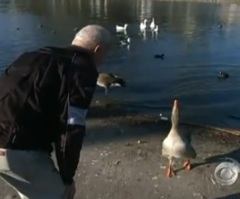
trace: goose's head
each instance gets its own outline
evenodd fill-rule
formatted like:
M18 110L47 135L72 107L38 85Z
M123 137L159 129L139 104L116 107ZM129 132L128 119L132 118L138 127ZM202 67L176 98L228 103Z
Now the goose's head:
M130 38L128 36L127 41L129 44L130 42Z
M147 22L147 19L144 19L144 24L148 23Z
M176 127L178 126L180 118L180 113L178 112L180 112L179 108L179 104L178 100L174 100L172 111L171 119L172 123L173 126Z
M129 24L124 24L124 29L126 29L128 25Z

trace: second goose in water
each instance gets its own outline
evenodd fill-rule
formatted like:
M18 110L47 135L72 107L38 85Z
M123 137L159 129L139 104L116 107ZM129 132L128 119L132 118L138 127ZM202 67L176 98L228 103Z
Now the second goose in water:
M105 94L108 95L108 89L111 87L126 87L126 82L121 78L114 74L110 73L99 73L99 75L97 81L97 85L104 88L105 90Z

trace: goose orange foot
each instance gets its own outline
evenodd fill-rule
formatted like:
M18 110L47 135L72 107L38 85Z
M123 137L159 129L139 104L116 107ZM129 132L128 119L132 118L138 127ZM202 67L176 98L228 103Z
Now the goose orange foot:
M171 166L169 167L168 167L166 175L167 177L171 177L175 176L175 172Z
M183 167L184 169L191 170L192 167L191 166L190 160L188 160L184 162Z

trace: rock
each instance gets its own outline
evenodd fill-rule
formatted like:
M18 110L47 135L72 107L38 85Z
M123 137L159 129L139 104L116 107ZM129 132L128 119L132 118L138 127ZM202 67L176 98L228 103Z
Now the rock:
M7 195L2 199L9 199L18 198L16 197L18 196L9 194Z
M155 177L152 177L152 180L157 180L157 176L153 176Z
M144 141L138 140L138 144L148 143L146 142L148 141Z
M166 166L165 165L161 165L160 168L162 169L166 169Z
M132 146L134 145L130 143L126 143L128 144L125 144L125 146Z
M200 193L193 193L193 196L198 198L201 199L206 199L208 198Z
M112 164L117 165L121 163L121 161L119 160L116 161Z

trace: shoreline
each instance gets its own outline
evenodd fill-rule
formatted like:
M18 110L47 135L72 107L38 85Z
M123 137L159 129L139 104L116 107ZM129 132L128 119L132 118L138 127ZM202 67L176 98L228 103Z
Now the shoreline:
M78 168L76 172L76 182L77 190L75 199L149 199L223 199L240 199L240 194L239 190L240 184L240 178L233 184L229 186L222 186L217 183L213 183L213 177L216 166L221 162L223 158L233 158L240 163L240 137L235 135L218 131L212 129L181 124L180 126L186 131L191 132L192 136L192 144L197 153L197 158L192 161L192 171L182 170L181 166L183 160L179 159L175 160L174 167L177 172L175 177L167 178L165 175L168 162L166 158L161 156L161 146L163 139L167 136L171 124L158 118L147 115L141 115L135 112L130 113L120 107L111 105L103 106L100 105L92 107L89 112L89 116L87 122L87 134L85 138ZM13 190L0 180L0 198L6 199L19 198Z
M168 120L162 120L161 121L160 116L156 116L151 114L143 114L138 111L132 111L127 108L121 106L116 103L101 101L103 102L97 101L97 103L95 102L91 107L89 111L89 118L90 122L93 118L99 118L99 119L108 117L112 119L119 120L139 120L139 122L143 122L146 121L156 123L168 123L170 124L171 122L168 117ZM237 136L240 136L240 130L227 128L218 127L218 126L200 124L186 121L180 121L181 124L187 126L209 130L217 131L230 134Z

